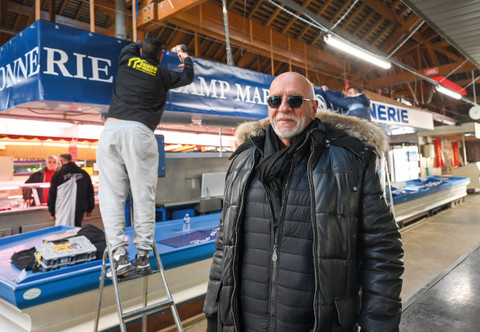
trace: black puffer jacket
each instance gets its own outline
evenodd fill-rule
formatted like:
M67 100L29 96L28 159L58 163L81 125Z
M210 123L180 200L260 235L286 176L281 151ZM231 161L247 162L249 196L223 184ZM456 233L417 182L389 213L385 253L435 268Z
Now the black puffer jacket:
M375 332L398 331L401 312L400 292L402 283L401 276L403 272L403 251L399 231L392 214L383 197L376 168L376 156L388 148L386 137L379 128L365 120L322 111L319 122L310 142L310 154L307 169L311 213L312 251L315 280L315 289L313 306L314 318L314 331L351 331L356 322L363 330ZM255 148L248 143L238 148L227 175L225 186L224 207L222 212L204 310L208 320L208 331L239 331L241 322L239 315L239 297L242 225L244 214L246 191L255 172ZM256 136L260 129L269 124L268 119L240 126L237 131L240 141L261 140L263 136Z

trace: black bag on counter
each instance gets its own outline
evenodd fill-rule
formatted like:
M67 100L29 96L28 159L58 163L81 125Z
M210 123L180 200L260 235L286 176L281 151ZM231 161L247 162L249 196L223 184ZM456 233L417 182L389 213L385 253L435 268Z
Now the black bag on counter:
M18 252L14 253L11 258L11 262L17 267L22 270L24 269L28 271L29 270L33 270L37 271L38 267L36 264L35 255L36 249L37 248L33 247L32 248L23 250ZM33 269L36 267L37 269Z
M88 238L92 244L96 247L97 251L96 252L96 259L102 259L103 253L106 247L106 241L104 231L92 224L86 224L78 231L77 236L81 236L82 235Z

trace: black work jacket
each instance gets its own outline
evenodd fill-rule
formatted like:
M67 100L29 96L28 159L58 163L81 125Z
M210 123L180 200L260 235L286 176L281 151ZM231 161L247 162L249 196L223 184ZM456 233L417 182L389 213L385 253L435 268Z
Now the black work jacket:
M184 61L184 66L182 72L172 71L168 70L165 66L160 65L156 59L142 58L140 54L141 43L133 43L123 48L119 57L119 68L114 87L113 95L108 113L108 117L139 122L144 124L153 131L159 123L166 104L168 90L183 86L193 82L194 76L193 62L189 56Z
M312 251L315 279L315 287L313 307L314 315L314 331L352 331L352 326L358 323L364 330L373 332L398 331L401 312L400 292L402 283L401 276L403 272L403 252L400 234L391 211L384 198L376 169L376 155L373 150L381 151L385 144L375 142L386 138L376 137L380 130L366 120L341 115L327 114L311 134L311 153L308 159L306 176L308 180L311 211L310 220L313 240ZM241 331L238 302L241 233L246 194L256 166L255 148L248 142L237 150L226 177L224 203L204 308L208 323L208 331ZM264 139L261 135L250 139L257 140Z
M58 171L54 173L51 180L48 198L48 208L51 216L55 216L55 207L57 195L57 187L67 181L73 176L77 178L76 182L77 184L76 207L76 212L92 212L95 206L94 189L91 179L88 173L72 162L69 162L61 166L61 167Z

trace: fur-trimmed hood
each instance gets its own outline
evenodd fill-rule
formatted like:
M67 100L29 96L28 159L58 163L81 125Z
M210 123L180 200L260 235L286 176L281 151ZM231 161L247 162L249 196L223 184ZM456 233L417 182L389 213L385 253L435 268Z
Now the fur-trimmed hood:
M317 118L334 128L340 130L374 148L377 154L380 155L388 151L389 146L388 142L388 138L381 128L366 120L357 117L338 114L328 110L317 111ZM257 136L260 129L265 128L271 123L269 117L261 120L243 123L237 127L235 137L236 135L237 144L240 145L252 137Z

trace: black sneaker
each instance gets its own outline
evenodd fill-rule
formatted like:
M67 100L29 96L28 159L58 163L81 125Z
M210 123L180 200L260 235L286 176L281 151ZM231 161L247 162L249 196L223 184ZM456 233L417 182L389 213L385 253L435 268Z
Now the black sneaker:
M137 272L137 274L141 274L143 275L151 273L151 269L149 261L149 256L147 255L136 255L136 258L133 264Z
M134 270L134 267L129 260L127 252L117 258L116 259L114 254L113 263L113 267L115 268L117 276L118 277L126 276L126 275ZM110 278L112 277L112 273L111 269L108 269L107 273L107 277Z

